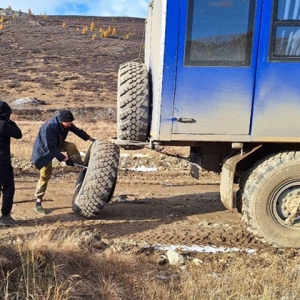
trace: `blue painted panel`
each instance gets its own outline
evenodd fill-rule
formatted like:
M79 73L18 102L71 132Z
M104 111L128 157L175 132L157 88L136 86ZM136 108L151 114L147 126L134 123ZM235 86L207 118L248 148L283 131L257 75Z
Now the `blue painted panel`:
M277 137L279 141L281 137L285 138L292 137L299 137L300 133L300 86L299 82L300 74L300 63L295 60L285 61L273 61L268 59L269 49L272 45L270 42L270 37L272 18L272 3L265 1L264 6L264 11L261 34L260 41L260 50L258 58L258 64L256 86L255 97L253 109L253 121L251 133L253 137L261 136L266 137Z
M167 136L170 139L173 120L173 109L175 90L176 77L178 53L179 18L180 14L180 0L176 1L167 1L166 29L165 30L166 34L165 39L165 47L163 63L164 64L163 68L162 81L161 109L160 132L160 136L164 136L165 140Z
M182 0L179 7L174 9L174 17L166 22L170 27L173 26L173 32L170 36L167 28L168 35L166 39L166 64L164 68L164 77L163 86L165 91L168 91L168 100L163 96L163 102L168 101L168 105L163 105L166 112L169 111L171 103L171 89L175 90L173 108L173 114L168 118L173 120L172 133L197 134L214 134L249 135L253 96L255 73L256 75L256 66L260 19L261 1L257 1L257 12L254 25L254 32L250 65L246 66L222 66L220 61L219 65L209 66L210 62L206 65L187 65L187 61L185 56L186 38L187 11L188 5L187 0ZM166 80L167 74L172 75L174 69L168 65L174 63L174 59L177 59L177 75L171 79L175 79L175 86L170 78ZM176 35L174 33L178 27L179 43L177 47L177 53L174 51ZM177 122L179 118L191 120L191 122ZM180 13L180 18L175 18L178 13L178 8ZM211 3L224 3L226 2L212 1ZM172 5L177 6L172 1ZM202 26L200 22L197 26ZM162 115L166 116L165 112Z

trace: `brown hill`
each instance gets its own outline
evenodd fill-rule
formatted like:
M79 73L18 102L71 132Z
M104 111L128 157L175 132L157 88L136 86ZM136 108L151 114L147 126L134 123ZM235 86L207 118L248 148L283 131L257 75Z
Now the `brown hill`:
M93 121L105 118L115 119L117 83L117 72L120 64L127 61L143 59L144 27L144 19L120 17L45 16L32 15L0 9L0 16L4 15L3 27L0 31L0 66L1 72L0 99L11 103L19 120L28 118L35 120L45 119L45 114L51 116L55 110L62 108L72 108L78 118L88 121L89 115L93 112ZM46 105L39 106L25 105L14 107L14 100L29 97L39 100ZM101 37L100 30L106 31L110 29L115 31L107 37Z

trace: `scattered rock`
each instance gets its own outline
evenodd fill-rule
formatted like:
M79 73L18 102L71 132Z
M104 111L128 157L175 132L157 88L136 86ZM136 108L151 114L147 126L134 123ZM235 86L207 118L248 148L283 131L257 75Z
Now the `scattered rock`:
M33 106L44 105L47 103L44 101L33 98L27 97L23 98L22 98L15 100L11 103L12 107L16 107L15 108L19 107L28 106Z
M33 26L42 26L39 22L35 21L31 21L33 20L29 21L29 24Z
M167 258L170 264L176 266L180 266L184 264L185 260L185 258L180 254L175 251L170 249L170 250L167 251Z
M168 261L167 256L165 255L160 255L157 261L158 264L161 265L165 265Z
M197 266L199 266L203 264L203 261L197 258L195 258L194 260L193 258L193 263Z

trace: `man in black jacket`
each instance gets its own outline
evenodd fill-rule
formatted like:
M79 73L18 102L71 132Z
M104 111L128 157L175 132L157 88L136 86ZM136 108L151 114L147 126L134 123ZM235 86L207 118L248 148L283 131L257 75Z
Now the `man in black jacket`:
M4 101L0 101L0 195L2 191L2 204L0 221L0 225L18 225L19 222L13 219L10 214L12 209L13 204L13 200L15 192L14 175L13 168L11 163L10 140L11 138L20 139L22 138L22 133L20 129L16 124L16 123L10 120L11 110L10 106Z
M31 158L33 163L40 170L40 177L38 181L35 194L36 198L36 204L35 209L38 213L45 214L45 210L42 206L42 201L46 191L48 183L52 174L52 161L55 157L60 162L65 161L66 164L70 166L74 166L74 163L83 164L80 154L75 144L65 141L69 132L72 132L85 141L89 140L93 142L95 139L91 137L84 131L75 126L73 123L74 118L72 113L68 110L62 110L59 115L53 117L42 125L39 131L34 144ZM68 156L66 156L60 152L66 152Z

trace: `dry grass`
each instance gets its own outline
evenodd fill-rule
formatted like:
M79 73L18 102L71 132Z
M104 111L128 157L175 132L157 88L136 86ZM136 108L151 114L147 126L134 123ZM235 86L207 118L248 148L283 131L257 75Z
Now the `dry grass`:
M298 299L300 288L298 280L300 269L300 258L283 252L272 254L268 253L252 255L244 253L210 254L198 254L202 261L200 267L193 263L192 259L195 255L191 255L184 267L175 267L168 264L160 265L156 262L159 254L152 251L138 251L134 248L130 251L116 250L116 247L99 247L100 240L91 241L87 244L83 242L87 239L67 231L57 232L46 232L40 233L37 227L37 234L29 240L20 238L12 245L1 245L0 266L1 299L101 299L118 299L127 300L142 299L153 300L157 299L166 300L232 299Z

